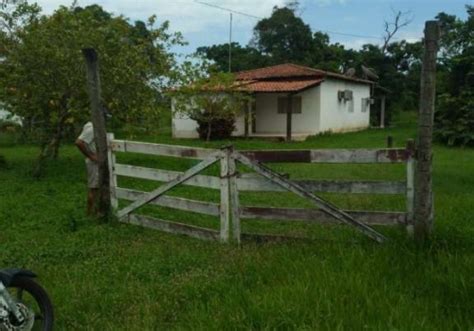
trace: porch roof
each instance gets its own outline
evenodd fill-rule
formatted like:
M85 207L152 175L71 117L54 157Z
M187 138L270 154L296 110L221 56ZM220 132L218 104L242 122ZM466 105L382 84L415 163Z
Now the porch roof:
M304 90L320 84L324 79L322 78L317 78L313 79L301 79L269 80L262 80L248 81L244 83L239 84L239 89L249 92L272 93L293 93L300 92Z

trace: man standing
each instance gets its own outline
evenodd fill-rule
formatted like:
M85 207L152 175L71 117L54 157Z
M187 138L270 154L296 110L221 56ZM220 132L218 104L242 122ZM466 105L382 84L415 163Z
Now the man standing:
M96 207L97 196L99 189L99 172L97 160L96 147L94 136L94 130L92 122L87 122L84 126L82 131L80 135L76 140L75 144L82 153L86 158L85 160L87 172L87 184L88 188L87 209L87 213L91 216L97 214L97 205Z

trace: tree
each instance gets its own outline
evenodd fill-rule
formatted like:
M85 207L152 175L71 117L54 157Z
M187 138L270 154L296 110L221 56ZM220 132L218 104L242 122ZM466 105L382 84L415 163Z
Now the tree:
M272 64L278 64L286 62L293 62L299 64L307 64L314 49L313 38L311 28L300 18L295 15L295 9L286 7L281 8L274 7L271 17L260 20L254 28L254 34L250 44L252 46L271 59Z
M262 55L257 49L247 46L243 47L238 43L234 42L231 44L232 52L232 71L235 72L253 69L266 66L270 63L268 56ZM228 71L229 63L229 48L228 44L221 44L217 45L199 47L196 52L198 56L207 58L215 63L217 70L224 72Z
M163 76L167 76L174 65L174 56L169 50L172 45L182 43L180 34L169 34L167 21L155 28L155 16L150 17L147 22L137 22L133 25L124 16L115 16L96 5L85 7L60 7L51 16L41 15L39 6L21 3L1 11L0 56L4 60L0 62L0 99L4 101L7 109L22 118L26 129L30 130L29 135L33 135L41 147L38 164L50 157L56 157L61 140L67 132L73 132L90 117L90 112L86 90L84 65L80 49L90 47L97 49L101 60L101 79L103 83L103 104L114 116L114 121L119 124L134 123L149 116L157 116L157 95L164 84ZM39 174L40 166L35 173Z
M412 15L410 11L404 12L400 11L396 11L392 9L393 15L394 17L392 22L384 21L384 29L385 33L383 37L382 53L385 53L389 45L393 39L396 34L404 27L408 26L413 20Z
M229 138L235 129L235 120L237 115L242 111L251 98L243 92L238 90L238 86L233 75L228 73L208 73L205 71L196 70L194 80L181 85L181 87L172 93L176 113L187 116L197 122L198 126L197 130L201 139L208 141L212 139L222 139Z
M465 22L457 17L441 13L437 16L443 29L441 41L441 50L440 73L438 77L440 84L438 90L439 95L437 109L435 115L435 137L440 141L449 145L474 146L474 6L466 6L468 16Z

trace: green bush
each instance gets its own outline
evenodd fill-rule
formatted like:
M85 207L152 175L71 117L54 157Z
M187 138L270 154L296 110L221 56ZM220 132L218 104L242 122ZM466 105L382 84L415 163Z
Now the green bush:
M226 116L219 118L213 118L210 116L206 116L207 112L205 112L196 119L198 126L197 130L199 135L200 139L207 140L208 136L210 140L215 140L226 139L230 137L235 129L235 116ZM210 134L208 133L210 129Z
M21 130L21 126L19 123L6 119L0 119L0 132L7 132L16 133L20 131Z
M469 91L464 91L459 96L453 97L448 94L444 94L439 97L437 110L435 116L435 139L450 146L474 146L474 93Z

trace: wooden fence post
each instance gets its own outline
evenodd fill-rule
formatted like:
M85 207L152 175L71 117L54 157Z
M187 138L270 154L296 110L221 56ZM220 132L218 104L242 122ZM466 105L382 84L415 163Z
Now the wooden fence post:
M245 125L244 132L245 138L248 138L249 136L249 127L250 123L251 109L252 105L250 100L246 102L246 105L244 113L244 127Z
M231 148L229 158L229 175L230 197L231 206L232 224L233 240L240 246L241 236L240 210L240 204L238 191L237 180L238 172L237 174L236 161L233 155L233 148Z
M97 205L98 206L97 211L99 217L106 218L109 216L111 199L110 194L109 179L109 171L107 155L107 140L106 133L105 118L101 103L101 91L99 73L98 55L94 48L87 48L82 50L85 59L87 72L87 78L90 102L91 106L91 117L94 130L94 135L97 153L99 172L99 191Z
M440 34L438 21L427 21L425 25L424 52L421 80L420 101L418 128L417 161L416 165L415 186L414 228L415 238L418 241L423 241L430 235L433 225L432 208L432 141L434 114L436 83L436 69L438 46L438 42Z
M227 148L223 148L224 154L220 161L220 242L228 242L229 238L230 207L230 203L229 198L230 198L229 187L229 151Z
M108 133L107 135L108 157L108 161L110 180L109 178L110 188L110 198L111 206L115 211L118 207L118 200L116 195L117 181L117 177L115 173L115 169L116 157L114 152L113 152L111 144L114 139L114 134L112 133Z
M415 152L415 143L413 139L409 139L406 144L406 148L410 155L406 163L406 205L407 215L406 222L407 232L409 236L413 236L413 223L414 203L415 169L416 165Z

